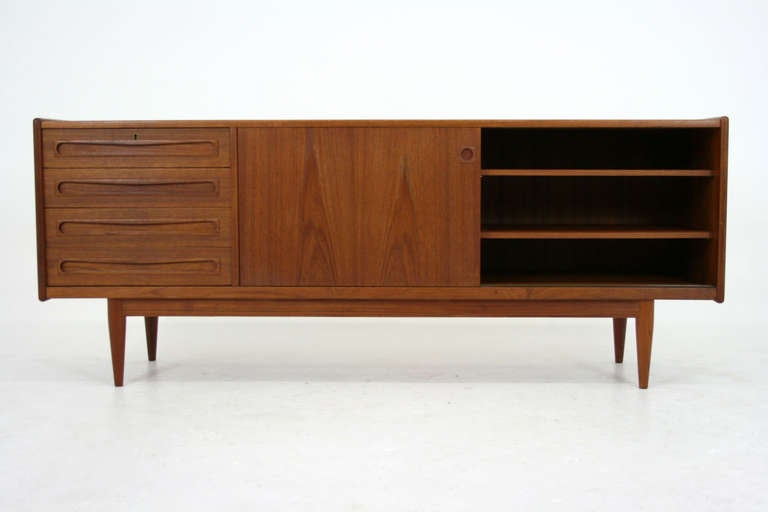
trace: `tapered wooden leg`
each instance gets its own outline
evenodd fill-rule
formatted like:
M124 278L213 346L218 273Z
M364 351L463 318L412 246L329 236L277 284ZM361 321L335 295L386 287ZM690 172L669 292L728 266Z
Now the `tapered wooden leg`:
M636 331L637 353L638 371L639 387L645 390L648 386L654 319L654 301L641 301L638 315L636 319Z
M147 316L144 318L145 322L145 327L147 347L148 357L149 361L156 361L158 325L158 317L154 316Z
M108 299L108 318L112 363L114 380L114 384L117 388L123 386L125 349L126 321L121 300Z
M623 359L625 343L627 318L613 318L613 329L614 343L615 363L622 363Z

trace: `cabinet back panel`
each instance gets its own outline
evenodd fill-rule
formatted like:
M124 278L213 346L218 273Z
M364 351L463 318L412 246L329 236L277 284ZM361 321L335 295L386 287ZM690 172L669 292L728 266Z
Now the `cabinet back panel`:
M507 225L594 225L682 227L712 230L711 199L712 180L708 178L665 177L484 177L482 188L482 221L484 226Z

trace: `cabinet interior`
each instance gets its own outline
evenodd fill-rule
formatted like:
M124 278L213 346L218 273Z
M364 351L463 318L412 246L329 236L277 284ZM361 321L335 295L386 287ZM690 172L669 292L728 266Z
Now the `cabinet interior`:
M639 128L483 128L481 132L482 154L481 164L483 169L676 169L684 170L711 169L717 165L718 153L717 129L687 128L667 128L661 129Z
M573 226L592 227L605 226L679 228L710 230L712 221L708 206L712 191L712 180L684 177L627 177L623 176L589 177L567 177L517 176L511 177L487 176L482 181L482 225L484 229L508 226Z
M716 278L716 179L719 168L718 130L709 128L483 128L482 132L481 243L481 283L488 285L653 285L714 286Z
M712 277L707 268L706 257L711 240L673 239L487 239L482 241L482 284L559 285L713 285Z

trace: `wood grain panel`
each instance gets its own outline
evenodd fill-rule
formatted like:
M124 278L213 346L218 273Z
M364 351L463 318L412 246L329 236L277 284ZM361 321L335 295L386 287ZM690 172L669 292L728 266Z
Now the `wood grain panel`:
M724 303L725 285L726 236L726 217L728 162L729 134L729 117L722 117L720 128L718 132L719 139L715 145L720 149L717 153L719 169L719 177L715 188L716 192L715 224L716 228L716 255L712 258L716 263L715 280L717 288L716 302Z
M225 285L231 283L231 248L213 248L153 247L150 251L145 247L106 248L102 247L49 247L47 256L48 284L52 286L179 285Z
M42 130L41 128L43 120L38 118L33 120L33 135L35 190L36 228L37 262L37 271L38 297L40 301L44 301L48 299L46 287L47 280L46 249L45 217L44 214L46 204L43 175Z
M230 131L225 128L80 128L62 129L43 129L43 158L45 167L170 167L186 166L191 167L207 167L228 166L230 162L229 135Z
M121 244L139 247L148 252L152 251L159 246L171 246L190 245L198 247L208 247L212 246L231 247L233 222L231 210L227 208L211 209L207 208L51 208L46 210L46 229L49 245L79 245L85 247L102 247L106 248Z
M227 168L173 169L122 169L99 168L97 169L47 169L43 170L46 207L84 207L197 206L201 207L226 206L233 204L233 172Z
M386 128L252 128L239 130L241 249L241 281L243 285L317 286L342 285L376 286L473 285L479 284L479 159L462 160L460 152L465 147L479 148L479 131L474 129L420 128L404 129Z

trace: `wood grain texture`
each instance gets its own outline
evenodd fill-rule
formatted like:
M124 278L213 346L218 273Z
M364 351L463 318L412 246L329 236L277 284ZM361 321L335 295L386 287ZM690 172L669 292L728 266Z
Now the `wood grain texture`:
M226 168L134 168L95 168L93 169L44 169L44 179L45 201L48 207L153 207L186 206L200 207L229 206L234 203L233 172Z
M716 188L717 192L716 222L717 238L717 251L715 259L716 269L716 280L717 292L716 301L722 303L725 297L725 272L726 250L726 219L727 191L729 132L729 117L722 117L719 133L719 177Z
M48 283L52 286L84 286L151 285L185 286L194 285L231 285L231 247L199 247L151 246L151 250L147 250L146 244L122 247L118 246L107 246L103 245L93 247L85 246L63 246L49 247L47 251Z
M635 301L590 301L586 300L568 301L482 301L382 300L299 300L293 301L271 300L155 300L123 300L125 314L133 316L329 316L337 317L368 316L430 317L434 316L457 317L607 317L621 316L633 317L638 314L639 303Z
M550 286L540 285L520 286L432 287L294 287L162 286L55 286L47 288L51 298L62 298L181 299L244 299L289 300L347 299L358 300L374 299L383 300L525 300L642 300L655 299L688 300L692 299L714 300L716 290L714 286L680 284L651 286L624 286L595 283L591 285Z
M125 313L123 309L123 301L110 299L108 302L108 321L111 355L113 371L114 387L123 387L124 373L125 347L126 337L126 322Z
M43 174L42 133L41 127L43 120L38 118L33 120L34 173L35 187L36 229L37 261L38 297L40 301L44 301L48 298L46 289L47 283L45 213L46 201L45 196Z
M81 124L56 121L39 121L38 127L55 128L134 129L139 128L153 129L172 128L224 128L229 131L229 143L231 169L197 168L182 169L168 168L112 168L108 167L87 169L39 169L46 179L56 173L84 173L93 172L98 174L84 177L115 179L120 180L126 178L120 176L130 171L145 172L144 178L151 178L153 173L166 173L203 171L224 173L224 182L229 178L229 186L219 187L230 192L218 196L229 196L230 201L216 204L237 206L236 190L238 183L230 178L236 173L238 151L236 142L238 130L249 127L266 127L293 128L303 130L307 127L348 128L392 128L401 127L437 128L460 127L470 128L493 127L551 128L662 128L666 129L679 128L705 128L716 135L709 146L713 150L702 161L713 163L707 176L695 176L705 178L714 178L711 183L725 182L720 172L727 169L727 117L711 120L679 121L662 122L648 121L635 122L631 121L588 122L574 121L479 121L461 121L457 123L450 121L351 121L322 121L318 122L308 121L273 122L269 121L225 122L215 122L207 124L203 122L178 123L170 122L95 122L87 127ZM724 254L724 218L722 237L719 232L719 216L724 207L724 203L714 209L707 209L694 202L685 205L684 209L674 210L671 204L684 204L692 194L682 193L676 196L684 201L666 202L667 206L658 211L665 218L689 220L689 226L706 226L714 240L706 251L707 257L698 262L691 260L691 275L689 280L662 280L637 286L637 280L615 281L599 279L590 282L588 274L573 277L574 282L566 286L559 286L553 275L539 283L530 282L537 277L533 273L523 287L520 283L496 282L496 287L505 289L503 293L518 296L549 298L555 296L569 298L581 293L586 297L611 298L712 298L712 289L709 284L715 285L718 278L724 282L723 264ZM154 288L140 285L126 291L125 287L105 285L91 291L78 287L54 286L50 292L56 296L112 296L117 295L140 296L161 294L168 297L187 296L191 289L195 289L209 297L247 297L280 294L267 288L246 286L242 290L232 289L208 289L195 286L185 285L179 290L173 289L158 290ZM572 208L544 219L548 225L540 230L545 233L541 236L555 236L552 231L557 229L553 223L557 221L557 216L566 214L570 220L586 219L592 222L598 218L588 216L593 214L583 206ZM194 204L183 193L177 202L174 195L157 191L154 195L150 193L145 205L174 207L182 205L187 206ZM109 208L114 206L117 200L121 206L133 206L134 201L141 201L142 194L129 194L121 192L114 195L104 194L99 208ZM234 230L231 264L234 268L231 282L236 285L240 274L237 270L238 256L238 230ZM705 196L718 198L725 195L725 189L718 186L703 187L704 193L693 193L698 198ZM70 197L79 197L79 200L98 201L101 194L81 189ZM639 172L671 172L698 173L702 170L656 169L646 169ZM561 235L567 237L586 236L578 233L578 227L574 225ZM637 209L634 205L634 215L641 211L640 217L653 218L652 210ZM686 230L679 236L700 236L702 230ZM639 218L626 217L624 212L613 220L636 222ZM408 208L399 209L400 218L406 219L405 225L411 212ZM337 293L333 287L318 287L325 290L326 296L333 296ZM525 218L514 214L510 218L516 222L515 226L520 228L519 222ZM391 264L388 271L402 271L403 265ZM623 236L633 228L621 225L619 236ZM43 197L47 205L55 204L56 197ZM84 206L75 202L58 205L70 207ZM65 186L63 188L71 193L78 191L77 187ZM389 234L395 239L402 234L396 229ZM38 231L45 231L45 222L38 222ZM589 172L611 172L616 170L595 170L585 169ZM117 178L104 174L112 171L117 171ZM611 186L600 192L602 196L611 191ZM663 227L662 230L668 231L662 235L667 236L672 227ZM660 174L656 177L676 179L672 176ZM668 188L664 179L664 185L658 184L659 190ZM237 208L234 223L242 212ZM620 169L616 172L635 172L634 170ZM372 293L363 289L361 297ZM477 294L482 295L486 293L483 289L479 289ZM506 203L514 205L520 202L512 200ZM435 290L433 297L440 297L439 292ZM39 207L38 215L42 214L43 207ZM646 235L635 231L634 236ZM401 197L407 197L407 193L401 193ZM39 246L45 247L45 239ZM581 204L596 204L592 201ZM683 191L685 187L675 186ZM562 205L561 200L554 203ZM45 269L38 273L44 275ZM504 212L500 218L505 219ZM390 262L398 262L390 258ZM312 203L307 205L311 209ZM594 237L604 236L599 234ZM95 206L91 203L87 206ZM621 278L619 274L614 275Z
M622 363L623 361L625 344L627 318L613 318L613 329L614 347L615 363Z
M80 246L84 248L104 248L121 246L140 247L149 253L159 248L185 246L202 247L233 247L233 226L232 211L228 208L48 208L46 212L46 228L48 246Z
M639 303L639 310L636 316L636 332L638 375L639 387L645 390L648 386L652 343L654 324L654 301L643 301Z
M232 125L230 128L230 160L232 181L232 199L231 206L233 218L232 233L233 231L232 258L232 286L236 287L240 285L240 269L239 265L240 255L239 227L240 223L239 216L239 182L238 178L239 172L238 149L238 129Z
M251 128L239 130L241 283L245 285L327 286L332 285L377 286L478 285L479 201L479 160L463 161L458 153L464 146L479 147L479 131L470 129L426 128L401 129L393 128Z
M43 161L45 167L193 167L222 167L230 165L229 130L225 128L138 128L52 128L43 130Z
M157 347L158 325L158 316L145 316L144 320L145 324L145 331L147 347L148 359L150 361L156 361Z

